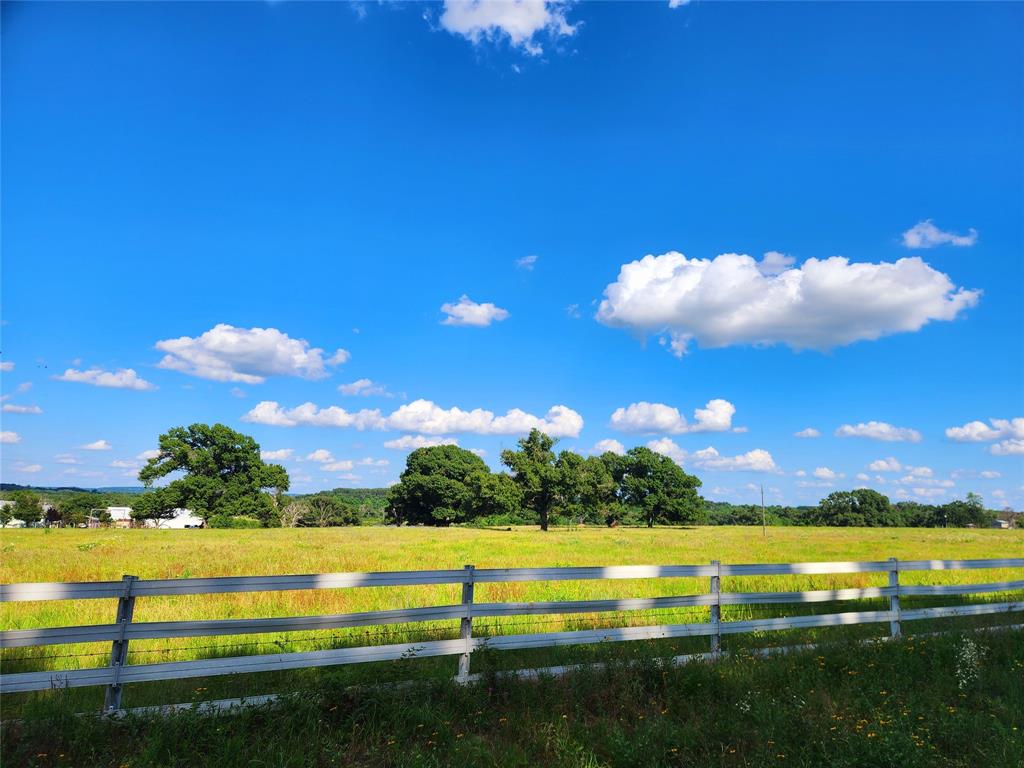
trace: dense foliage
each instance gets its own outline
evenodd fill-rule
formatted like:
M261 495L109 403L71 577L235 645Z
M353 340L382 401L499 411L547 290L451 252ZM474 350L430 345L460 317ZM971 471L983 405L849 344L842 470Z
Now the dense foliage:
M546 531L553 518L583 523L641 522L648 524L698 522L701 518L704 500L696 493L701 481L683 471L675 462L646 448L634 448L622 457L613 453L585 458L571 451L554 452L555 440L536 429L518 442L518 450L503 450L501 461L512 473L492 473L484 462L470 451L451 445L421 448L410 454L399 482L388 491L387 521L398 524L449 525L455 523L497 524L534 523Z
M260 456L260 448L254 439L222 425L194 424L188 427L175 427L159 437L159 453L140 470L139 479L149 488L156 481L174 473L182 473L181 477L136 498L132 514L138 518L159 518L171 516L176 508L187 508L214 525L236 526L241 518L256 521L256 525L271 525L290 483L284 466L264 463Z

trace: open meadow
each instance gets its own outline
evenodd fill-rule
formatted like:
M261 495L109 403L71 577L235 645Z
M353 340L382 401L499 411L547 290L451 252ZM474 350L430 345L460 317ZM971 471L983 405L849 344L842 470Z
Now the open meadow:
M365 527L361 528L242 530L36 530L0 532L0 579L5 582L116 580L125 573L148 578L442 569L446 568L651 564L748 563L857 560L1021 557L1024 552L1024 532L964 529L867 529L774 527L763 537L760 528L740 527L554 529L545 534L533 528L506 530ZM136 602L135 622L314 615L459 603L458 584L142 598ZM458 620L275 634L132 641L129 658L132 664L453 638L458 636ZM455 660L441 658L318 670L217 678L195 685L185 682L129 685L125 704L132 706L289 690L330 675L350 682L452 675ZM477 602L518 602L666 596L708 592L707 578L477 584ZM473 623L475 636L708 621L706 606L569 615L480 618ZM2 603L2 627L8 629L108 623L114 620L113 600ZM3 649L4 670L11 672L102 666L108 662L109 643ZM723 578L722 591L777 591L882 586L886 573ZM588 658L602 649L577 647L474 655L474 670L547 665ZM723 606L723 620L886 608L885 598L837 603ZM722 642L728 648L882 635L888 627L864 625L771 633L771 637L728 636ZM1021 569L903 573L903 583L968 583L1022 579ZM705 638L628 643L656 654L707 651ZM966 597L904 598L904 608L1007 599L1005 592ZM974 619L914 623L906 632L939 626L1006 622L996 615ZM99 698L95 688L70 690L90 710Z

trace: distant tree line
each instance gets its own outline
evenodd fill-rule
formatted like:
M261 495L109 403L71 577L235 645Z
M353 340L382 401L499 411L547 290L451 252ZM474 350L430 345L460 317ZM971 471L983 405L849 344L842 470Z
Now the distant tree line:
M995 511L986 509L980 496L970 492L964 500L954 500L941 505L932 505L909 501L892 502L884 495L874 490L862 488L850 491L837 491L827 496L814 506L766 506L764 512L767 525L862 527L989 527L999 515ZM737 505L724 502L708 502L707 523L714 525L761 525L762 511L759 505Z

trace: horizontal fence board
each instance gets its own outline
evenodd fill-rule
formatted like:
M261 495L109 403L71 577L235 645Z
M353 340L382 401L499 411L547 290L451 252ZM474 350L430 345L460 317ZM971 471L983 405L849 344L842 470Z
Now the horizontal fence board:
M983 593L1024 590L1024 580L1014 581L994 582L985 584L947 585L914 585L900 586L899 590L900 596L974 594Z
M886 597L895 594L895 587L872 587L868 588L859 588L786 592L740 593L721 593L721 601L723 605L738 605L780 603L806 603L840 601Z
M16 583L0 585L0 602L51 600L118 598L124 594L124 582L120 580L105 582L85 582L81 583L67 582L45 583Z
M634 565L626 566L569 567L555 568L531 568L475 569L474 574L474 581L478 583L538 581L593 580L667 578L688 578L710 576L716 574L716 567L711 565Z
M999 559L942 560L896 561L899 571L959 570L985 569L1024 568L1024 558L1003 558Z
M385 610L346 614L274 618L149 622L133 622L124 627L123 637L127 640L234 635L339 629L343 628L457 619L467 615L466 607L460 605ZM38 629L0 631L0 647L21 647L114 640L122 636L121 628L116 624Z
M1019 602L989 603L971 605L951 606L906 610L901 611L901 619L907 621L938 618L1024 611L1024 601Z

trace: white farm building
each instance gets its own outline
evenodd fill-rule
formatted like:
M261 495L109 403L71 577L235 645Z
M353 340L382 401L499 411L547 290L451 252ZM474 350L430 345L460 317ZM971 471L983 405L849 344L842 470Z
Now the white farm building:
M164 529L176 529L199 528L204 527L205 523L203 518L195 515L191 510L183 508L176 508L172 517L168 518L151 520L146 520L146 527L150 527Z

